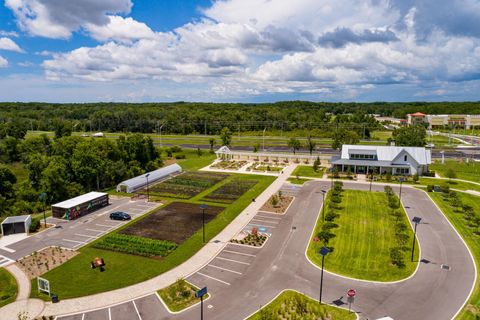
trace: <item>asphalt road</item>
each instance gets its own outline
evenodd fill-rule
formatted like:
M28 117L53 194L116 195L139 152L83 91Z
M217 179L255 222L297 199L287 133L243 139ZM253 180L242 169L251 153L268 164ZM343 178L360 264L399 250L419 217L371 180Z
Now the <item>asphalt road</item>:
M206 266L187 279L199 287L207 286L213 297L205 302L205 319L243 319L267 303L284 289L294 289L318 299L320 270L305 259L305 251L322 204L320 190L329 188L329 182L308 182L299 193L285 216L258 213L255 219L256 223L270 226L271 236L262 249L250 248L228 244L222 252ZM466 247L443 215L423 191L403 187L402 200L410 219L414 216L422 217L422 222L418 227L418 237L421 248L421 262L415 275L407 280L396 283L374 283L345 278L325 273L323 302L346 307L346 291L351 288L358 290L353 308L364 319L375 319L388 315L396 320L411 319L434 320L451 319L460 308L468 297L475 278L474 264ZM110 319L118 320L147 319L196 319L200 311L198 306L176 315L169 314L152 294L144 304L126 302L122 308L133 308L137 312L135 318L124 313L118 313ZM109 308L82 315L85 319L108 320ZM368 185L345 183L346 188L367 189ZM81 315L57 318L61 320L72 320ZM451 267L450 272L441 268L442 263ZM383 191L383 186L373 185L374 190ZM328 270L328 255L325 261ZM148 308L155 311L151 313Z

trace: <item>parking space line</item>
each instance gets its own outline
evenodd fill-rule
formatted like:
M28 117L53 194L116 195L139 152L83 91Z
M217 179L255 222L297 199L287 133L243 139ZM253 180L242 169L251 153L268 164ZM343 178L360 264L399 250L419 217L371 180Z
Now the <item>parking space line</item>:
M62 239L62 241L66 241L71 242L82 244L86 244L87 242L73 240L67 239Z
M197 272L197 274L201 275L210 279L223 283L227 285L229 285L231 284L227 282L213 277L207 275L200 272Z
M225 252L237 254L246 256L255 257L256 257L256 255L244 253L239 252L225 249L222 251Z
M281 222L277 221L272 221L264 220L256 218L251 219L254 220L266 223L274 224L278 224Z
M271 226L266 226L261 224L249 223L249 225L257 226L262 227L275 228L277 227Z
M254 217L266 218L269 219L278 220L282 220L282 218L276 217L265 216L259 215L258 214Z
M88 228L84 230L95 232L103 233L106 231L102 230L90 229L89 230Z
M242 273L237 271L232 270L221 267L214 265L211 264L207 265L207 266L215 268L226 271L237 274L242 275Z
M108 314L109 320L112 320L111 315L111 308L108 308Z
M231 259L223 258L218 256L215 258L222 260L233 262L246 265L250 265L250 263L243 262Z
M134 306L136 312L139 318L139 320L143 320L142 319L140 315L139 311L136 305L134 300L132 300L132 302Z
M85 312L83 315L82 313L82 320L84 320L85 316Z
M115 226L109 225L97 224L95 225L104 227L113 228L117 226Z
M91 238L95 238L98 236L94 236L82 234L75 233L74 235L84 237Z

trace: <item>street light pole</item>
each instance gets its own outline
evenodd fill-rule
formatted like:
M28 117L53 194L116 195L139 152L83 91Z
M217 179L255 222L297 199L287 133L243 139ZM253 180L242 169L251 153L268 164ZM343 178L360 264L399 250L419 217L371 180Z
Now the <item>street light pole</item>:
M373 177L373 169L370 173L370 186L369 190L371 193L372 189Z
M159 128L159 133L160 143L160 147L162 147L162 140L161 131L164 125L163 123Z
M417 225L420 223L421 219L420 217L415 217L411 220L415 223L414 230L414 234L412 246L411 258L411 262L413 262L414 257L415 243L416 239L416 235Z
M329 251L330 250L326 247L322 247L320 251L320 253L322 256L322 265L321 274L320 287L319 300L319 304L322 304L323 283L324 266L324 262L325 256Z
M145 176L147 181L147 202L149 202L149 182L148 178L150 174L149 173L145 175L147 176Z
M404 179L405 178L401 177L399 179L400 183L399 198L399 206L401 206L401 202L402 190L402 186Z
M266 126L263 131L263 152L265 152L265 136Z
M40 196L40 200L42 201L43 205L43 210L44 224L45 228L47 227L46 218L45 202L46 198L46 194L44 191Z
M200 207L202 210L202 221L203 237L203 243L205 243L206 242L205 237L205 210L206 210L208 206L205 204L201 204Z
M325 221L325 213L324 215L325 207L325 195L326 191L324 190L322 190L322 198L323 196L322 205L322 219L324 223Z

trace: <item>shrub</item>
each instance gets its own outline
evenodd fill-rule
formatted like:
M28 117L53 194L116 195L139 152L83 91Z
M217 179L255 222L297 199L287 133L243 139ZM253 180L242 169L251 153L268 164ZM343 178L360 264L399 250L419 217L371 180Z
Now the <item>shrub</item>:
M325 222L322 226L322 229L325 230L329 230L335 228L339 227L337 226L339 225L335 223L330 221Z
M184 154L177 154L176 156L175 154L175 159L178 159L176 160L181 159L185 159L186 157L186 155Z
M338 203L342 202L341 201L341 198L337 195L332 195L331 200L331 202Z
M442 184L441 187L442 192L446 193L447 195L450 191L450 187L449 185L445 183L446 184Z
M323 241L324 244L328 244L330 240L336 236L334 233L330 232L327 230L323 230L317 233L317 237L322 241Z
M405 267L404 256L403 252L401 247L395 247L391 249L390 250L390 258L392 263L400 268L401 268Z
M326 221L330 221L330 222L336 219L339 215L334 212L330 210L330 212L329 212L325 215L325 219Z
M433 192L434 188L434 185L427 185L427 192Z
M38 219L32 219L32 220L31 224L29 228L29 232L32 233L38 231L38 230L40 227L40 218L36 218Z
M392 180L392 176L391 173L387 172L389 173L386 173L385 177L386 181L390 182Z
M416 183L419 181L419 175L418 174L414 174L412 178L413 182Z
M170 150L174 153L182 152L183 151L181 147L177 146L174 146L170 147Z

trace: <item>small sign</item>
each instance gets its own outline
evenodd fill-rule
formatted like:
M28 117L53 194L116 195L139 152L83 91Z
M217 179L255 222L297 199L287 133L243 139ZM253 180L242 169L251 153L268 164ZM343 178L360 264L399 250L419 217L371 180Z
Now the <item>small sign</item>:
M265 227L260 227L257 229L261 232L266 232L267 230L267 228Z
M198 290L195 294L195 295L197 298L201 298L205 295L207 294L207 287L203 287L202 289Z
M399 180L400 182L404 182L405 180L405 178L404 177L400 177Z
M352 297L348 296L350 297L347 297L347 301L349 304L353 304L354 303L354 299L356 298Z
M44 292L48 294L50 297L50 289L49 280L42 278L38 277L37 280L38 293L39 292Z
M356 293L356 290L352 289L350 289L347 291L347 295L350 297L355 297Z

